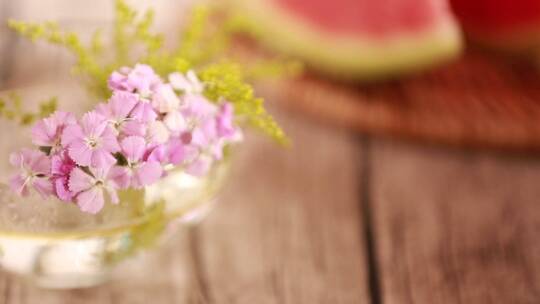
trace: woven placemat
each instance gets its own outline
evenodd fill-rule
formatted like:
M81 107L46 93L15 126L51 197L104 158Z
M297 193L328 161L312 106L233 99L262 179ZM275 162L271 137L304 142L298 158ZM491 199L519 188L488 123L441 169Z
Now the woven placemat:
M279 83L277 90L286 105L320 119L371 134L387 135L458 146L489 148L534 152L540 152L540 74L530 64L526 65L497 59L475 51L468 51L463 57L454 62L427 72L392 81L358 85L338 83L308 73L297 80Z

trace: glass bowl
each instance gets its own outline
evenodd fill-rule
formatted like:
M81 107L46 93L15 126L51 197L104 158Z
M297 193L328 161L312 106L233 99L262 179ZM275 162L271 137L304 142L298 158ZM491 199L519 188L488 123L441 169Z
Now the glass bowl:
M41 287L52 288L77 288L93 286L103 282L108 278L111 271L118 263L131 256L139 250L149 248L156 244L159 239L176 230L179 224L197 223L208 212L215 201L215 196L222 185L228 168L228 161L223 161L215 164L209 174L201 178L194 177L179 170L171 170L165 178L143 190L133 190L121 192L119 205L108 204L98 215L82 213L76 205L59 201L55 199L44 200L35 193L27 197L20 197L12 192L6 184L0 184L0 264L3 269L29 279Z
M169 168L166 176L158 182L142 190L120 191L120 203L116 205L107 203L102 211L95 215L84 213L74 204L62 202L53 198L45 200L35 193L27 197L20 197L12 192L7 185L7 181L14 171L8 163L8 154L23 147L30 147L29 129L20 127L15 123L0 119L0 267L6 271L19 275L42 287L49 288L78 288L94 286L107 280L116 265L143 249L152 248L168 235L179 229L180 225L196 223L210 210L227 176L229 163L227 159L215 163L208 174L200 178L189 175L178 169ZM24 102L29 106L42 95L52 91L49 85L40 85L35 87L26 87L17 91L24 94ZM60 100L84 100L84 92L79 89L72 91L64 86ZM59 104L60 108L80 113L94 104L89 101L78 104Z

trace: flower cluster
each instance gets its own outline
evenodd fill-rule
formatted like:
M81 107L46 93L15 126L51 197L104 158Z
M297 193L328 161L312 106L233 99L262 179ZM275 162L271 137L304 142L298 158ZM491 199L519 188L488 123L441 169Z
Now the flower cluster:
M189 174L199 177L207 173L213 162L222 158L224 146L242 140L241 130L235 125L232 104L224 100L214 103L203 96L204 86L193 71L169 74L168 81L163 81L150 66L138 64L131 68L124 67L110 74L108 85L112 92L108 102L99 104L94 110L85 114L78 120L73 114L59 111L38 122L32 129L32 141L39 149L25 149L10 156L10 163L20 171L9 181L12 189L22 195L27 195L31 187L44 197L52 195L63 201L76 203L83 212L98 213L107 201L118 203L117 191L129 188L141 188L156 182L166 174L165 167L180 166Z

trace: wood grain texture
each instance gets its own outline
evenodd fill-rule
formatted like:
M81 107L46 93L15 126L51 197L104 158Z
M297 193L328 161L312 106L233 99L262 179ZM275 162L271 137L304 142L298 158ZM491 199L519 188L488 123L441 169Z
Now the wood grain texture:
M363 247L362 231L359 219L357 164L359 151L354 137L343 131L317 125L282 112L278 107L276 111L279 120L284 122L295 143L294 148L283 150L267 140L251 135L237 157L229 187L215 213L199 227L182 232L164 249L150 253L121 267L112 283L88 290L62 292L41 290L8 274L0 275L0 303L13 304L41 302L45 304L74 303L216 303L368 303ZM30 47L21 41L16 47L16 60L9 80L12 86L33 84L47 78L54 78L50 72L65 68L67 62L63 54L42 45ZM76 105L68 102L83 98L80 90L64 77L26 94L29 100L35 99L35 95L60 93L60 102L68 109ZM39 66L39 74L29 72ZM16 143L4 142L5 147ZM33 58L31 63L23 58Z
M540 193L540 159L521 159L418 147L381 141L377 141L372 148L373 161L372 198L371 206L373 210L383 303L392 304L421 303L531 303L540 303L540 246L537 240L540 232L540 216L538 204Z
M241 153L233 173L233 181L224 196L223 202L200 228L196 229L197 243L201 256L201 276L206 286L208 303L368 303L363 235L360 223L359 198L358 192L359 178L356 171L361 153L352 137L346 133L307 123L296 115L278 116L293 139L294 145L290 150L281 150L261 138L248 138L249 143Z

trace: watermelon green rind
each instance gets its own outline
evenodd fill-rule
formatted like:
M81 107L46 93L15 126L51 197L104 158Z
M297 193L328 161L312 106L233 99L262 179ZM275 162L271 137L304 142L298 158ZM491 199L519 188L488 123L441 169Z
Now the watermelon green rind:
M239 13L243 15L262 43L271 48L302 59L312 68L340 77L350 79L366 79L386 77L404 71L419 70L450 59L460 53L462 46L462 39L461 34L453 18L449 17L428 28L421 32L398 33L393 37L386 37L378 40L371 37L359 37L358 35L329 33L317 30L297 17L277 6L268 0L231 0Z

